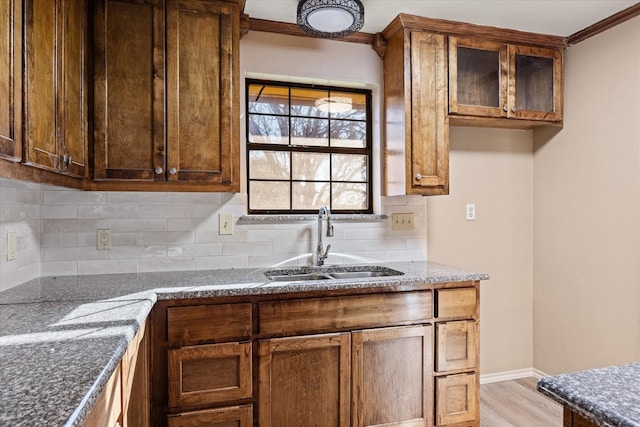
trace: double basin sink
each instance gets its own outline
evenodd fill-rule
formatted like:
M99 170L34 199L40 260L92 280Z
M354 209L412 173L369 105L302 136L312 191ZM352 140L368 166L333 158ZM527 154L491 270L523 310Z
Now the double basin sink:
M403 275L404 273L387 267L374 265L355 265L351 266L343 265L337 265L333 266L311 266L282 269L275 269L269 270L264 273L269 280L275 282L281 282L285 281L289 282L302 281L328 280L345 279L361 279Z

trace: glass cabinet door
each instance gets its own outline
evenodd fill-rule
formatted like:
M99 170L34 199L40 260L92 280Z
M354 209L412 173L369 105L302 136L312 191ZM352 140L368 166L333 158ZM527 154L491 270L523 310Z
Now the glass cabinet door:
M474 40L470 38L449 37L449 94L450 102L449 111L453 114L471 115L487 117L507 117L507 45L495 42Z
M510 76L509 97L509 117L537 120L560 120L562 112L562 52L558 50L521 46L509 45Z

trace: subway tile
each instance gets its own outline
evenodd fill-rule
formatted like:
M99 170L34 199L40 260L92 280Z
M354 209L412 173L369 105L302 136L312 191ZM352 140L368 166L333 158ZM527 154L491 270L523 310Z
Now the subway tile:
M144 205L139 207L140 214L140 218L191 218L193 215L193 207L189 205L168 205L162 206Z
M252 243L224 243L222 246L222 251L223 255L248 255L246 256L255 255L269 255L273 254L273 243L269 242L256 242Z
M78 219L78 205L51 205L41 210L41 218L46 219Z
M67 248L43 248L43 262L56 261L91 260L100 260L107 259L107 255L109 251L103 250L98 250L94 247L71 247Z
M154 258L140 259L138 262L138 268L139 272L173 271L191 271L195 270L195 258L188 257L184 258L180 257L181 258Z
M153 245L164 244L169 245L174 244L185 244L194 243L194 233L190 232L172 232L152 233L148 233L139 233L139 245Z
M172 192L166 194L166 203L170 205L174 204L181 205L209 205L220 206L222 203L221 193L202 192L190 193L182 193Z
M78 246L78 235L75 233L53 233L49 234L42 234L41 236L40 243L42 248L58 248L73 247Z
M108 221L108 227L104 228L110 228L114 232L122 233L123 232L149 232L166 231L167 227L167 223L166 219L112 219Z
M77 261L54 261L50 262L42 262L42 277L55 276L63 276L76 275L78 270L77 269Z
M54 191L48 190L43 190L43 205L93 205L106 204L107 200L107 192L74 190L58 190Z
M138 269L138 260L128 260L118 259L116 260L101 260L77 261L77 274L84 275L106 274L119 273L135 273Z
M147 205L151 204L158 205L165 205L167 201L167 193L161 192L108 192L108 203L116 205L121 204Z
M276 242L297 241L297 235L296 230L253 230L251 229L246 231L247 242Z
M139 214L139 207L134 205L89 205L85 206L78 206L78 218L89 219L98 219L102 218L107 219L133 219L141 217Z
M168 257L203 257L218 256L222 255L222 244L216 243L210 244L193 244L173 245L169 245L168 250Z
M237 256L222 256L200 257L196 257L196 270L210 270L234 268L248 268L248 256L239 255Z
M230 235L219 235L216 227L216 230L208 230L198 231L195 233L196 237L196 243L241 243L246 242L247 238L246 231L234 230L234 234Z

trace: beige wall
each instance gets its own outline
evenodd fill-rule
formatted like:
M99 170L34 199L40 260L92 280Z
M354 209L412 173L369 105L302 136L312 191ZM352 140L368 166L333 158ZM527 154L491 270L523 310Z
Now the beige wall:
M534 171L534 366L549 374L623 363L640 360L640 18L636 18L568 49L565 58L565 126L555 137L547 132L535 132Z
M429 260L447 263L490 274L491 280L481 283L481 374L488 374L532 368L532 304L533 292L532 269L532 184L533 172L531 131L451 127L450 172L451 176L450 195L429 197L427 203L427 243ZM465 221L465 207L468 202L476 205L476 221Z

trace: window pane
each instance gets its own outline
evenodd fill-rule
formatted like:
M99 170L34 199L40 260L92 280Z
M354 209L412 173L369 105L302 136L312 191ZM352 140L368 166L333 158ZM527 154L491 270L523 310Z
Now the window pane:
M290 209L289 197L290 193L290 182L277 182L249 181L249 191L250 209L255 210L286 210Z
M292 118L291 137L291 145L306 146L328 146L329 142L328 137L328 121L323 119Z
M285 145L289 143L289 120L287 117L269 116L260 116L253 114L249 114L249 142L257 144L278 144Z
M348 181L367 182L367 155L332 154L332 181Z
M261 84L250 84L247 92L250 113L277 114L288 115L289 111L289 91L288 87L273 86L269 86Z
M306 89L300 88L291 88L291 116L327 117L327 112L323 111L316 106L316 101L319 99L325 98L329 95L327 90Z
M367 203L367 184L342 183L333 183L332 205L332 209L337 210L363 210L368 208Z
M343 118L353 120L366 120L366 98L365 94L347 92L331 91L330 97L335 98L347 98L351 100L351 109L346 111L336 111L333 108L330 115L333 118Z
M330 184L328 182L324 183L314 182L294 182L292 185L292 208L299 210L318 209L324 205L329 205Z
M554 58L537 57L524 55L516 55L516 108L519 110L539 111L550 112L554 111Z
M290 152L272 151L251 150L249 156L249 167L250 179L290 179Z
M366 148L366 122L361 122L341 120L331 120L331 147L358 148Z
M294 152L293 155L292 179L295 180L320 181L328 181L330 178L329 169L330 171L330 154L316 153L304 153Z

